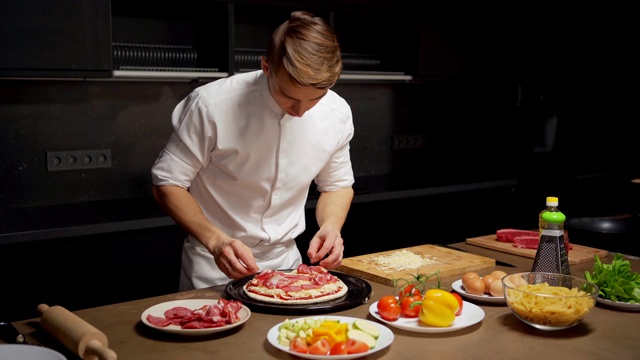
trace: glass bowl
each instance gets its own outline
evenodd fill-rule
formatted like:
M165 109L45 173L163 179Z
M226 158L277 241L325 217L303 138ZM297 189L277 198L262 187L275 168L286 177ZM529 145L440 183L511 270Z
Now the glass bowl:
M505 301L516 317L529 325L542 330L561 330L577 325L595 305L598 294L598 286L586 280L573 276L555 273L537 272L523 272L508 275L502 278Z

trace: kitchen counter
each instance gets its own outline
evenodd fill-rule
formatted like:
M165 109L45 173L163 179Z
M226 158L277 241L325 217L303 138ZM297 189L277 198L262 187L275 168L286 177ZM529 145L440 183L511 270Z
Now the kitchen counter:
M395 340L389 347L371 355L368 359L392 358L397 359L410 359L416 356L443 359L452 357L466 359L542 359L573 358L596 359L614 358L619 359L635 359L640 351L638 336L640 332L640 312L627 312L611 309L597 305L580 324L569 329L549 332L535 329L518 320L504 304L490 304L475 302L485 311L485 318L479 323L459 331L443 333L416 333L389 327L395 335ZM148 327L141 322L140 317L144 310L158 303L174 300L196 298L220 298L225 288L222 286L170 294L76 311L74 313L105 333L109 340L109 347L117 353L120 360L137 359L188 359L192 360L225 358L250 359L290 359L295 358L273 347L265 338L270 328L286 319L300 316L266 314L253 311L247 323L228 331L200 337L183 337L157 331ZM533 259L499 252L462 243L455 243L455 247L512 264L517 267L495 266L508 273L531 270ZM12 323L27 337L28 342L44 344L62 352L71 360L78 359L39 327L39 317ZM376 321L368 312L369 304L364 304L351 309L327 314L363 318ZM393 288L370 281L373 291L370 303L391 292ZM593 262L572 265L572 274L583 277L585 270L592 270ZM442 285L451 290L451 283L461 277L442 278ZM630 258L633 271L640 271L640 259ZM602 262L610 263L613 257L610 253Z

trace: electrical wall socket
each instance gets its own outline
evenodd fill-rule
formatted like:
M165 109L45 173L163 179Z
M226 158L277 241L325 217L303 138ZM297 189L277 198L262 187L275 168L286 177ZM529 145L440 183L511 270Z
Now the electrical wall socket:
M80 170L107 168L112 167L111 149L97 149L95 150L59 151L47 151L47 171L57 171Z
M393 135L393 149L411 149L422 148L426 147L426 135L422 134L415 134L411 135Z

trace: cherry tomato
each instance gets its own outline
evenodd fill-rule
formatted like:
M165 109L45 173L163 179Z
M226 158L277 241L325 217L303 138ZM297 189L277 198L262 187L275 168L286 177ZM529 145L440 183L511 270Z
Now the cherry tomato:
M392 295L386 295L381 298L378 302L377 307L378 312L383 319L389 321L393 321L397 320L400 316L402 310L397 298Z
M347 353L350 354L361 353L369 351L369 346L365 343L362 341L354 339L348 339L346 342Z
M414 302L422 300L422 295L419 293L412 295L406 295L402 298L401 303L401 314L406 317L411 318L418 318L421 306L417 305L411 306Z
M296 352L301 353L305 353L305 354L309 352L309 349L305 338L298 337L296 336L291 340L290 345L290 350Z
M330 355L341 355L348 354L347 346L347 342L346 340L342 340L335 343L332 347L330 351Z
M400 294L404 296L409 295L415 295L420 294L420 290L417 288L415 284L407 284L402 290L402 294Z
M308 352L309 354L322 355L329 355L331 349L331 345L327 339L323 337L319 339L309 347Z
M458 301L459 307L456 313L455 312L455 316L460 316L462 312L463 306L463 301L461 297L458 293L452 291L451 293L456 299Z

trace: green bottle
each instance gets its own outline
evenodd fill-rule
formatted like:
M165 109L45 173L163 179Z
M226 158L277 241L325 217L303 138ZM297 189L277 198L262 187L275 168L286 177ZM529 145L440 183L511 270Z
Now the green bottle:
M568 257L568 252L564 240L564 225L566 217L558 208L558 197L546 197L546 208L539 214L539 225L540 239L533 266L531 271L538 272L542 272L561 273L567 275L571 275Z

